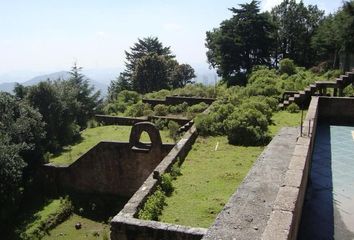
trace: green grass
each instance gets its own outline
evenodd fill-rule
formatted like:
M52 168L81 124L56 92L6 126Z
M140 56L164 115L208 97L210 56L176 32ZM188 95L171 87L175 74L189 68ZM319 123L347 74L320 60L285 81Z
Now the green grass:
M31 235L32 232L41 227L40 226L41 222L46 220L49 216L54 214L58 212L60 210L61 204L60 200L59 199L56 199L49 201L42 209L35 213L33 217L33 221L29 222L25 227L25 232L27 235Z
M51 157L48 162L58 165L66 165L71 163L75 161L79 157L85 153L94 146L101 141L121 141L128 142L131 130L131 126L116 126L111 125L109 126L102 126L94 128L88 128L81 132L81 140L77 143L73 145L65 147L61 153ZM173 143L173 140L169 136L168 130L164 130L160 131L163 142L169 143ZM144 132L142 136L142 141L149 141L148 135Z
M173 183L175 190L172 195L166 199L167 206L163 210L160 221L179 224L198 227L209 227L230 197L246 175L253 164L257 157L262 151L264 147L242 147L229 145L226 137L215 137L201 138L199 137L187 157L181 168L182 176L180 176ZM215 152L215 149L218 143L218 147Z
M269 128L271 135L271 136L275 136L277 133L281 128L286 126L291 127L300 126L301 122L301 111L297 113L290 113L286 111L281 111L274 113L272 118L273 122L273 125L270 125ZM306 113L306 111L305 110L303 114L303 115L305 119Z
M209 227L230 197L242 181L263 149L263 147L251 147L235 146L228 144L227 137L215 137L201 138L199 137L187 157L181 168L182 176L179 176L173 183L175 190L170 197L166 198L166 204L160 217L160 221L196 227ZM281 111L274 114L273 119L274 125L269 126L272 137L284 126L295 126L300 125L300 121L301 113L292 114L285 111ZM218 143L218 150L215 149Z
M44 236L43 240L52 240L56 239L65 240L73 240L71 239L80 240L91 240L104 239L104 235L109 238L110 231L109 230L109 224L97 222L81 216L73 214L69 219L59 225L54 229L49 232L49 235ZM77 230L75 227L75 223L81 223L82 228Z

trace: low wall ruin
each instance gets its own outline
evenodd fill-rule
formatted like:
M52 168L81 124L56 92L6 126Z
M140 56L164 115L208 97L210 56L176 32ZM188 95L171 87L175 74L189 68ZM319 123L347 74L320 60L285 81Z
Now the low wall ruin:
M43 182L46 183L47 187L53 191L53 187L57 192L74 191L89 193L99 193L112 194L129 197L135 193L153 170L170 151L174 145L172 144L162 144L160 133L152 123L137 123L132 129L129 143L117 142L101 142L80 157L74 162L68 166L56 166L52 164L47 164L43 166L42 171ZM146 144L139 141L141 134L145 131L150 136L151 144Z

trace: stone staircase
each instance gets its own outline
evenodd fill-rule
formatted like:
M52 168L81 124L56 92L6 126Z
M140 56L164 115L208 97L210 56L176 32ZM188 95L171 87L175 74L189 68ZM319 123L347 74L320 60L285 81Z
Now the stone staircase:
M292 103L296 103L299 107L304 107L308 105L311 99L311 96L322 96L327 95L327 88L333 88L333 96L343 96L343 89L347 87L348 85L353 84L354 86L354 68L350 72L346 72L346 74L341 76L334 81L316 81L315 83L311 84L302 91L287 91L283 94L283 98L282 103L279 104L279 108L284 109Z

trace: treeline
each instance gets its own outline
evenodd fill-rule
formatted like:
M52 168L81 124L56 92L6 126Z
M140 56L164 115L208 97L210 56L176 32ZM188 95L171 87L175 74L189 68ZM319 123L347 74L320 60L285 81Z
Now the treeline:
M298 4L295 0L283 0L283 2L276 6L269 12L260 12L259 2L255 1L245 4L240 4L238 8L230 8L233 15L230 19L224 20L219 27L207 32L206 43L208 60L211 66L217 69L217 73L230 85L246 84L246 75L250 73L255 65L265 65L271 67L278 67L279 60L287 58L293 59L296 65L309 68L320 64L320 68L338 68L340 56L343 60L342 68L346 70L349 66L349 55L354 52L354 1L344 2L343 6L336 12L327 16L315 5L305 5L301 0Z
M88 80L80 73L81 69L75 64L69 73L71 76L68 80L46 81L33 86L27 87L17 84L14 90L14 95L0 91L0 222L2 226L8 226L15 215L14 214L20 205L22 199L26 192L30 191L35 169L40 165L46 162L49 154L57 153L64 146L72 143L80 138L80 130L86 128L87 123L101 107L102 101L100 97L100 92L95 92L93 87L89 85Z

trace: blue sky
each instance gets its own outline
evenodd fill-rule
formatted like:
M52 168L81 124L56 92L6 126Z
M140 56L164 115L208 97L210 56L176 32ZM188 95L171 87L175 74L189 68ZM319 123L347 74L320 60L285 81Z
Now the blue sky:
M221 21L230 17L229 8L246 1L234 0L151 0L147 1L137 0L128 1L112 0L0 0L0 74L16 71L50 72L70 69L74 61L87 69L122 68L124 64L124 52L139 38L150 36L157 36L164 45L169 46L181 63L185 62L195 66L207 66L204 46L205 32L219 26ZM306 0L305 4L314 3L327 12L333 12L342 4L342 0L322 1ZM261 2L262 10L267 10L282 1L276 0L266 0Z

